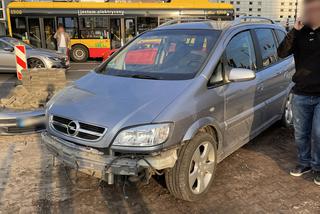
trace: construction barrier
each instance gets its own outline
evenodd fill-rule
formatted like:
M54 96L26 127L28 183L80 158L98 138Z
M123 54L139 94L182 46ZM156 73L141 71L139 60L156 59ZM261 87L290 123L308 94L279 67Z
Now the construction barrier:
M15 48L16 63L17 77L20 80L22 80L23 75L22 74L22 70L27 70L27 62L26 53L26 49L24 45L16 45Z

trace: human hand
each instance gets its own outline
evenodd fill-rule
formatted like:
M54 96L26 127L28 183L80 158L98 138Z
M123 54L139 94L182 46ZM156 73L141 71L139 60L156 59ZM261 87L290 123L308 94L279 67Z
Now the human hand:
M304 26L302 18L298 18L295 23L294 25L294 29L298 30L299 32Z

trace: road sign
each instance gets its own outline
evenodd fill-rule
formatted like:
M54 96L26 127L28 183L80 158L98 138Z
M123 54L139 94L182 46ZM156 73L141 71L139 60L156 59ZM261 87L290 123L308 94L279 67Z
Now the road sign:
M24 45L17 45L15 46L16 64L17 76L19 80L22 80L22 70L26 70L27 68L26 50L26 49Z

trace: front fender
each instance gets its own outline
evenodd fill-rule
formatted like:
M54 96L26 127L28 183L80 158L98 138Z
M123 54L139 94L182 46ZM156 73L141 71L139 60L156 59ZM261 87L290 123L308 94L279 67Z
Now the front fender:
M220 145L223 141L223 137L222 133L223 125L219 124L214 118L210 117L204 117L206 118L201 118L193 123L188 129L186 133L183 138L183 141L191 140L196 134L199 130L200 129L204 127L209 126L213 127L216 131L218 136L218 146L220 149Z

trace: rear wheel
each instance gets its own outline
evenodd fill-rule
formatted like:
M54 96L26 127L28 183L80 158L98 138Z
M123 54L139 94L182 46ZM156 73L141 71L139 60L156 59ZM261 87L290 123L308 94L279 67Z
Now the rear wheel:
M83 62L87 61L88 57L89 57L89 53L87 48L85 46L81 45L74 45L71 50L71 59L75 62Z
M282 123L285 127L289 127L288 128L293 126L293 111L292 107L293 95L294 94L290 93L286 101L284 113L282 119Z
M217 162L217 153L216 142L213 136L207 133L198 133L195 137L182 147L179 153L178 159L174 167L174 168L167 170L165 175L167 187L171 193L176 197L183 200L190 201L195 201L201 199L207 192L213 180L216 168Z
M45 64L39 59L35 58L31 58L27 60L28 68L32 69L35 68L45 68Z

